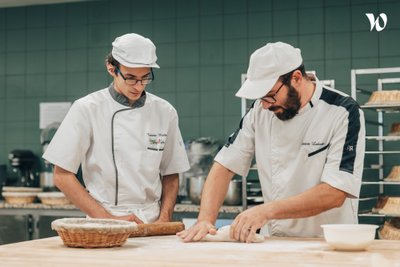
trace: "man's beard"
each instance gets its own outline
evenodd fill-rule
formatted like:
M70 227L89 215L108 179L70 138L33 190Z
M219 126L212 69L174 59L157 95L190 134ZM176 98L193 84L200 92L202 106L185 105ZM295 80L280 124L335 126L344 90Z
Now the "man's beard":
M275 114L280 120L284 121L292 119L295 115L297 115L299 110L301 106L300 98L298 93L295 88L291 85L288 85L289 91L288 89L287 99L285 103L285 107L283 106L271 106L268 110L273 111L280 109L282 109L282 112L275 113Z

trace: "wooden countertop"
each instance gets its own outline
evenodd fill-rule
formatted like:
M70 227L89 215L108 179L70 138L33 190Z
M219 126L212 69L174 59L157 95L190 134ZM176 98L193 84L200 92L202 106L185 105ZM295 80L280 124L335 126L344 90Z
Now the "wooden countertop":
M271 238L262 243L254 244L206 242L196 243L183 243L177 236L159 236L155 237L131 238L121 247L115 248L93 249L67 248L63 244L59 237L47 238L0 246L0 265L9 267L20 266L29 267L38 266L42 267L65 266L103 267L116 266L231 266L243 265L250 266L338 266L376 266L380 267L391 266L400 266L400 241L375 240L367 251L355 252L342 252L333 250L321 239Z

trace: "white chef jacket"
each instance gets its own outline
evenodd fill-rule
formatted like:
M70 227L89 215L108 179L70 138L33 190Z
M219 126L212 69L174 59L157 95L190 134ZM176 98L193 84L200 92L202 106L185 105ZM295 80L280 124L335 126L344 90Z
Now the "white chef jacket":
M160 209L159 203L162 191L161 176L183 172L190 168L180 131L178 127L178 118L176 110L166 101L145 91L141 97L131 108L126 97L117 93L111 83L110 87L90 94L74 102L72 106L45 152L43 158L56 165L71 172L76 173L81 163L83 178L87 189L92 197L114 215L126 215L134 212L143 222L152 222L158 218Z
M251 109L243 118L237 131L231 135L228 142L217 155L215 160L227 168L242 176L247 176L254 154L256 159L259 178L265 203L276 200L283 199L299 194L323 182L347 193L348 197L341 207L332 209L312 217L297 219L271 220L263 230L267 230L266 234L279 236L317 237L323 235L320 225L328 223L357 223L358 200L361 184L365 146L365 124L363 112L352 98L336 90L324 86L316 79L316 88L309 104L300 109L298 114L291 120L283 121L277 118L272 111L263 109L260 100L255 101Z

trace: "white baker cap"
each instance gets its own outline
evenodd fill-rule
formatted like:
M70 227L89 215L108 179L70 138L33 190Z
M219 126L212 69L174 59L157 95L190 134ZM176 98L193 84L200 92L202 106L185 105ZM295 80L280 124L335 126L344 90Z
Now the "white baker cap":
M144 67L150 67L159 68L159 65L155 62L157 61L156 50L155 46L151 40L142 36L138 34L133 33L129 33L116 38L113 43L112 56L121 64L127 67L135 68Z

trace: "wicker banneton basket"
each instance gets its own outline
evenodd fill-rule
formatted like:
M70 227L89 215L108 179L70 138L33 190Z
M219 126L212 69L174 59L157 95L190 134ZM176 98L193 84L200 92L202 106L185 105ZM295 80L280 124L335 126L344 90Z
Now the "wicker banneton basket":
M3 186L2 191L5 192L27 192L38 193L42 191L42 188L36 187L29 187L7 186Z
M40 199L43 204L50 205L66 205L71 204L71 203L62 192L44 192L38 194L38 198Z
M6 203L11 204L28 204L33 203L37 195L37 193L33 192L3 192L2 195L5 199Z
M135 230L137 226L137 224L133 222L123 221L122 220L106 219L77 218L66 218L53 221L51 225L53 230L55 230L61 238L66 246L71 247L94 248L101 248L121 246L125 243L131 232Z

